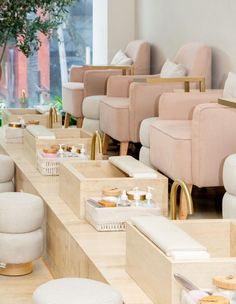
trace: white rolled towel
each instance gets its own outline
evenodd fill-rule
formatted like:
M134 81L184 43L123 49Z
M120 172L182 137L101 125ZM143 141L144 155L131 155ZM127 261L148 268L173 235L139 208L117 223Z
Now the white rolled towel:
M189 259L191 258L191 252L196 252L191 259L201 259L202 257L206 258L207 249L175 224L171 221L161 216L151 216L147 217L140 217L132 218L132 223L156 245L168 256L173 257L176 259L183 259L183 255Z
M134 158L130 156L114 156L109 158L109 161L118 168L129 175L130 177L137 178L157 178L158 174L157 171L147 166Z

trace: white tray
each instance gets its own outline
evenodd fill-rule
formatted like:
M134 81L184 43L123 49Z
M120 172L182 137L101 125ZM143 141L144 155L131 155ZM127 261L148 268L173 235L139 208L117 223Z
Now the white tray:
M91 201L89 200L86 201L86 207L85 216L87 221L92 225L93 225L96 230L101 231L122 231L126 230L126 222L131 218L136 216L140 216L145 215L143 216L154 215L162 215L160 208L158 206L153 208L143 207L116 207L112 208L100 207L102 208L96 207L93 201L99 201L99 198L91 198Z

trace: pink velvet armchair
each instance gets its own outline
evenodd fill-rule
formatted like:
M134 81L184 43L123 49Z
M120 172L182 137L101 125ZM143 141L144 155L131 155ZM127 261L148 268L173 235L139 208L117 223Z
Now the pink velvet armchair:
M235 136L236 124L236 109L231 108L217 104L217 99L222 96L222 91L217 90L212 92L191 94L183 93L167 93L162 95L160 99L159 116L158 120L150 126L150 159L153 166L167 176L174 180L180 179L187 183L191 191L193 185L200 187L206 187L219 186L223 185L222 176L223 163L226 157L236 151L236 140ZM181 217L186 218L186 207L182 206L183 213Z
M77 118L77 126L81 128L83 119L82 106L84 97L96 95L105 95L108 77L112 75L121 75L127 72L137 74L149 74L150 70L150 46L148 42L141 40L130 41L124 52L132 60L133 64L130 66L111 65L105 66L72 66L70 70L69 81L68 83L63 84L62 91L63 110L66 112L65 127L68 126L71 115Z
M140 82L134 82L135 78L130 76L120 77L122 76L111 76L108 81L107 92L107 97L103 98L100 105L100 128L104 133L104 153L106 153L107 148L110 137L119 141L120 143L120 155L124 155L127 154L129 142L140 143L139 131L141 122L146 118L160 115L159 114L159 99L162 93L175 91L175 89L184 88L184 84L176 83L170 83L170 79L166 79L169 82L153 84ZM188 76L200 76L205 78L207 87L210 88L211 84L211 49L207 46L201 43L189 43L180 48L174 59L175 63L181 63L187 70ZM151 79L154 75L148 77ZM159 77L159 74L154 76Z

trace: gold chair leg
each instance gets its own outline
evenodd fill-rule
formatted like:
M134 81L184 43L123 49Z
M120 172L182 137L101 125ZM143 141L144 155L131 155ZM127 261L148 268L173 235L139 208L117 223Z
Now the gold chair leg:
M110 140L110 136L104 133L103 138L103 155L107 155L107 153L109 145Z
M120 145L120 156L128 155L127 154L128 150L129 142L121 142Z
M0 275L11 276L20 276L28 274L32 272L33 270L33 266L32 262L28 262L30 263L16 264L7 264L6 268L0 268Z
M68 113L65 114L64 128L68 128L69 127L71 115Z
M77 128L82 128L83 121L83 117L78 117L77 120Z
M180 197L179 216L179 219L182 220L186 220L188 215L188 207L186 197L182 189L181 188ZM189 184L187 186L191 195L192 192L192 189L193 185Z

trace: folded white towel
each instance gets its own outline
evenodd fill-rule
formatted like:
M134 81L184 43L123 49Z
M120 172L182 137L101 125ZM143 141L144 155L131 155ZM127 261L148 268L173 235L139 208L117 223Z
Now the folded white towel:
M158 175L157 171L147 166L134 158L130 156L114 156L109 158L109 161L114 165L127 174L131 177L138 178L156 178Z
M187 251L188 250L182 251L178 251L172 250L174 251L170 251L170 256L174 258L176 260L201 260L208 259L210 258L210 254L206 251L191 251L193 250Z
M40 125L30 125L26 127L27 131L31 133L33 136L38 138L39 139L56 139L56 138L55 134L44 126Z
M144 234L164 252L167 256L171 256L172 252L177 256L176 252L178 251L182 253L182 257L184 252L196 251L203 252L203 251L207 252L207 249L185 232L176 225L171 221L161 216L152 216L148 217L140 217L132 218L132 223ZM181 257L180 253L178 256Z

